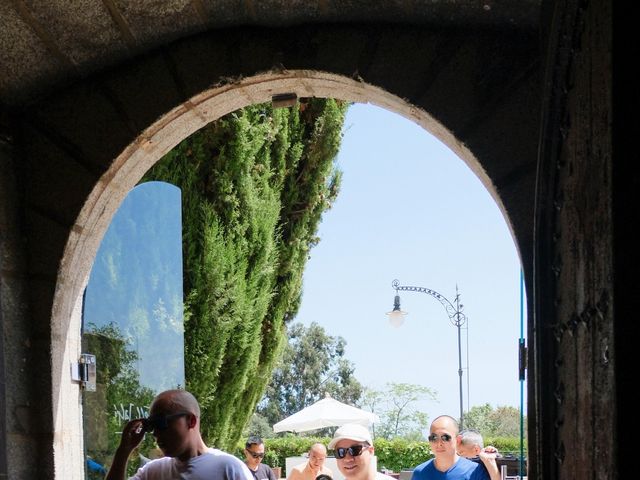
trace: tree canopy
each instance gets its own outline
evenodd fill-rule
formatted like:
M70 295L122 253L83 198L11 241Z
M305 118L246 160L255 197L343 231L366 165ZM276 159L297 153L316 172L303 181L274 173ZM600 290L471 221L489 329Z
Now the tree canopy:
M465 423L464 427L478 431L485 437L518 437L520 434L520 412L517 408L510 406L499 406L494 409L490 404L486 404L472 407L465 415L464 419Z
M424 440L423 432L428 426L428 415L417 408L417 402L427 399L437 400L437 393L431 388L415 384L390 382L386 384L384 391L366 388L360 403L364 407L379 415L381 420L380 425L374 425L376 436L387 439L402 438L413 441Z
M289 340L282 357L274 372L265 394L258 407L258 413L272 425L323 398L327 394L339 401L355 406L362 393L362 386L353 375L354 367L353 363L345 358L345 341L342 337L329 335L320 325L313 323L307 327L300 323L295 323L289 327L288 334Z
M303 271L311 248L318 242L317 227L322 215L331 205L339 191L340 173L333 166L339 147L347 104L329 99L306 99L293 108L273 109L270 104L255 105L227 115L190 136L169 153L148 172L144 180L163 180L181 187L183 206L183 244L185 315L185 368L186 386L200 401L203 413L202 431L207 442L223 448L232 448L262 395L286 341L286 323L294 318L299 306Z

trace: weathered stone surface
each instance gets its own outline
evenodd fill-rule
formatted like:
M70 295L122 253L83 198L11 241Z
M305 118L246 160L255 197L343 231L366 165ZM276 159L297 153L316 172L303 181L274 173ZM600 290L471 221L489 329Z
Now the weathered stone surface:
M612 110L612 5L608 1L576 2L535 1L407 0L316 2L273 0L73 1L14 0L0 3L0 77L0 326L0 477L81 479L83 475L78 387L70 382L68 362L76 355L79 299L102 234L123 197L155 160L196 129L223 114L279 93L326 96L374 103L409 117L436 135L466 161L504 209L523 262L529 302L529 475L542 479L613 478L632 460L620 452L634 444L629 426L631 363L635 337L629 326L637 312L637 246L626 246L622 237L635 238L632 217L637 210L637 168L622 165L625 149L635 159L635 127L637 109L628 107L615 125Z

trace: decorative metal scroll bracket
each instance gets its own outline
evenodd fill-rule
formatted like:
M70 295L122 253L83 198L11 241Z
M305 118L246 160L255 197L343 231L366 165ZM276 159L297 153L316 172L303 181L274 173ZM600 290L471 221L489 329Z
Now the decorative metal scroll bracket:
M459 303L459 294L456 286L456 294L455 301L456 305L452 304L447 298L434 290L425 287L409 286L400 285L399 281L397 279L392 282L392 286L397 292L402 291L418 292L428 294L440 302L445 309L448 316L452 324L457 327L462 326L467 320L466 315L462 312L463 308L463 305Z

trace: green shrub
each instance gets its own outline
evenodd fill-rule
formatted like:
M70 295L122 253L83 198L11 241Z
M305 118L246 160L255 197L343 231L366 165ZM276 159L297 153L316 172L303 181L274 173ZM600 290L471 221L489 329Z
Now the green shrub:
M497 448L501 455L506 455L510 454L514 455L519 456L520 452L520 442L519 438L507 437L485 437L484 442L485 446L491 445ZM526 456L527 447L526 440L524 446L524 452Z
M265 452L264 463L272 467L281 467L283 476L288 475L285 471L287 457L301 456L309 451L310 447L315 443L322 443L327 446L331 438L311 437L304 437L289 436L283 437L264 439L265 447ZM236 451L231 453L233 453L244 461L244 456L245 440L238 443Z
M384 468L395 471L412 468L432 457L429 447L428 442L411 442L401 439L391 440L375 439L375 453L377 457L378 471ZM281 467L283 477L289 473L285 471L287 457L300 456L306 454L314 443L322 443L327 446L331 439L318 437L299 437L291 436L285 437L264 439L265 445L265 454L264 463L272 467ZM234 454L244 461L244 441L238 443L236 450Z
M375 454L377 457L377 467L378 471L385 469L397 472L404 470L411 469L433 457L428 442L408 441L401 438L391 440L383 439L377 439L374 441L375 447Z
M389 440L377 437L374 441L378 472L384 469L396 472L411 469L433 457L428 442L410 441L400 438ZM265 454L264 463L272 467L281 467L283 478L289 473L285 471L287 457L301 456L307 453L312 445L317 442L328 446L331 439L327 437L308 437L289 436L264 439L265 445ZM494 445L502 455L510 454L519 455L520 446L519 439L506 437L486 437L484 445ZM238 446L234 454L244 461L244 439Z

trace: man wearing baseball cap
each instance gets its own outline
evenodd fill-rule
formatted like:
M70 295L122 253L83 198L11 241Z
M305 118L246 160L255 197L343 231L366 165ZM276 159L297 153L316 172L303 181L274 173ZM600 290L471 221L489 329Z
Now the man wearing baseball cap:
M362 425L354 424L346 424L337 429L328 447L334 450L336 461L339 469L346 480L396 480L391 477L376 471L373 466L371 460L374 454L374 448L372 438L368 429Z

